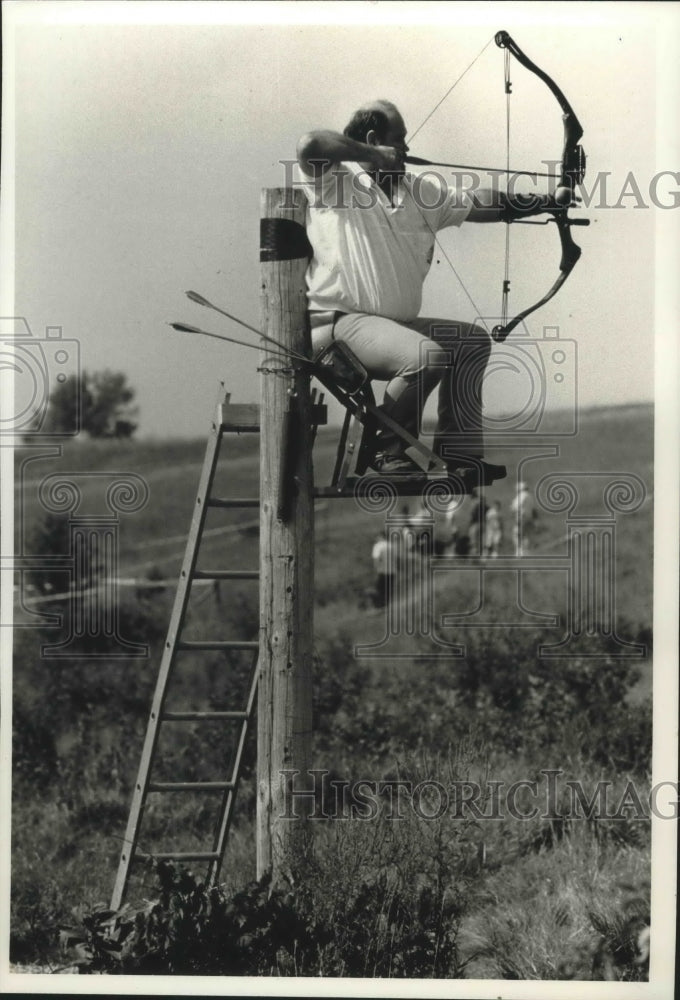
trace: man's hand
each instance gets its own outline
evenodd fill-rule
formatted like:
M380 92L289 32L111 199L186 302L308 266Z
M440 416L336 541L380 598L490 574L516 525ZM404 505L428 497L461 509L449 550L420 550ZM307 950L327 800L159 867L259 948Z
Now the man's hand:
M559 186L550 195L544 196L545 200L545 207L538 211L555 211L567 208L573 208L578 207L582 200L572 189L566 186Z
M372 142L366 143L358 142L340 133L329 131L316 131L303 135L298 144L298 160L301 170L309 176L318 176L344 160L358 162L367 168L387 173L392 172L403 172L406 150L391 146L382 146Z
M400 150L391 146L374 145L365 147L370 153L369 157L375 169L382 172L390 173L403 171L405 162L404 158L405 154Z
M569 205L570 207L574 196L573 192L569 187L561 186L554 191L554 198L557 204L563 207Z

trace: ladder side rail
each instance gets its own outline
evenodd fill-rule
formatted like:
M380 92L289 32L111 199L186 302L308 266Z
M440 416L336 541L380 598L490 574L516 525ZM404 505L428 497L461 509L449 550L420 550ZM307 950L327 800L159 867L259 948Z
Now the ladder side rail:
M247 705L245 711L246 718L242 720L230 780L231 787L224 793L215 830L212 852L216 857L210 864L208 874L208 884L212 886L217 883L223 863L228 836L231 826L236 797L241 775L241 763L247 737L256 701L258 684L259 668L259 657L255 656L253 661Z
M139 836L139 830L146 800L152 762L156 749L168 683L174 665L177 642L190 597L192 578L198 555L198 549L208 507L206 500L210 493L219 454L222 431L219 417L213 422L202 468L180 576L150 711L140 763L134 788L128 821L112 896L111 909L118 910L124 900L130 873L130 867L134 860Z

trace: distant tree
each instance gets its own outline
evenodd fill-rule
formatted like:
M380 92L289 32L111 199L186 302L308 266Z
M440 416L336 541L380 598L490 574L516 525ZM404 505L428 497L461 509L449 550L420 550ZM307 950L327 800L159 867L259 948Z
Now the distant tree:
M137 414L137 408L132 406L136 391L127 384L127 377L124 373L107 371L90 374L83 373L86 403L83 415L84 429L93 437L130 437L138 426L132 420Z
M137 428L135 420L138 410L133 404L135 391L128 383L125 373L106 370L102 372L88 373L84 371L79 375L70 377L56 388L50 396L48 416L49 429L56 432L71 432L78 423L78 415L80 406L80 427L93 438L131 437Z
M84 405L82 380L80 376L70 376L58 384L50 394L45 429L58 433L73 433L80 423L80 415Z

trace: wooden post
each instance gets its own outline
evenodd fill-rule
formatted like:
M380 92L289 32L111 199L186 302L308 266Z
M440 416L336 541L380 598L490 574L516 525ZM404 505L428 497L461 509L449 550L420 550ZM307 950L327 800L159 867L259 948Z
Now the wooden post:
M257 878L270 872L275 884L305 856L309 826L303 818L291 819L287 788L305 786L311 766L314 538L309 379L294 359L272 356L272 346L262 342L261 415L260 653L258 686L257 843ZM305 278L308 244L304 227L306 202L302 192L291 189L265 189L262 193L261 245L261 331L299 353L309 355L309 341ZM282 771L299 771L296 779L282 777ZM295 812L302 814L305 802L294 802Z

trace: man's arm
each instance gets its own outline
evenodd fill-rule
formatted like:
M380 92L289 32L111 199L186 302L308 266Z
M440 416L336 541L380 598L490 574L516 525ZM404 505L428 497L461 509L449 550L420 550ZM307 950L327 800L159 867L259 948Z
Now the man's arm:
M565 207L557 202L554 196L546 194L523 195L519 194L512 195L492 189L478 189L468 195L474 204L467 217L467 221L486 223L484 222L511 221ZM577 205L577 199L573 199L572 205Z
M297 148L298 162L303 173L311 177L318 176L343 161L350 161L365 164L371 169L389 171L397 168L401 162L395 148L370 141L373 134L369 133L369 142L363 143L350 138L340 133L328 130L308 132L300 138Z

